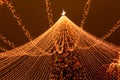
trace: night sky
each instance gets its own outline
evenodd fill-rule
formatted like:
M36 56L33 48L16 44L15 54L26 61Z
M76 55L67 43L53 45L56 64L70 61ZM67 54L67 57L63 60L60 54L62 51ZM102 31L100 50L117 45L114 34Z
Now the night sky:
M101 37L108 31L112 28L115 23L120 19L120 0L92 0L91 7L89 13L88 18L84 27L84 30L100 38ZM27 28L30 32L34 38L38 37L39 35L43 33L49 28L45 6L45 0L11 0L13 3L16 10L21 17L24 23L27 27ZM25 44L29 40L24 36L24 32L21 30L20 26L17 25L16 21L12 16L10 12L7 7L3 6L0 6L0 33L7 37L9 40L13 42L18 46ZM86 0L51 0L52 4L52 8L51 6L53 12L54 22L56 22L59 18L61 15L63 9L67 12L66 16L72 20L72 21L78 25L80 25L80 22L82 18L83 7L84 7ZM107 41L117 45L120 45L120 27L116 32L111 35L112 36L105 40L107 40ZM0 41L2 46L6 47L6 45L1 43L3 42L1 41Z

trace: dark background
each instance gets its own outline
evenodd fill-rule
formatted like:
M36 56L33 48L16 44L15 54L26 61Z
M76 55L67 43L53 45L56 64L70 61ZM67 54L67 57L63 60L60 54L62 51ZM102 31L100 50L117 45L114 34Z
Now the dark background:
M85 25L84 30L100 38L101 37L108 31L112 28L115 23L120 19L120 0L92 0L91 7L89 13L88 18ZM30 32L34 38L35 38L44 32L49 28L45 6L45 0L11 0L13 3L16 10L22 19L27 28ZM24 32L21 30L20 26L17 25L16 20L12 17L11 13L8 9L8 8L4 6L0 6L0 33L1 33L5 36L11 41L13 42L18 46L22 45L27 42L28 42L28 39L24 36ZM80 25L80 22L82 18L82 14L84 6L87 0L51 0L52 4L52 8L54 20L55 23L58 20L61 15L62 11L62 9L65 9L67 17L69 17L72 21L78 25ZM119 45L120 45L120 27L116 32L111 35L112 36L106 39L106 40L114 44ZM7 47L7 45L3 44L1 40L1 46Z

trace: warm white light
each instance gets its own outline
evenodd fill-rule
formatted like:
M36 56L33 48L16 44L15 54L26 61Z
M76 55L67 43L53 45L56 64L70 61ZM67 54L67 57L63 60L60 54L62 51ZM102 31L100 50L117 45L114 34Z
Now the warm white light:
M66 13L63 9L63 11L61 15L64 16Z

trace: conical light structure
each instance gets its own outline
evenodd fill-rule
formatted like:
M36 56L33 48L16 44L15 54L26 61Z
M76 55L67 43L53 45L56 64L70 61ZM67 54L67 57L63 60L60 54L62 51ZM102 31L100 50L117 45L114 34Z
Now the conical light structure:
M111 74L107 72L108 69L110 64L113 63L114 60L119 58L119 54L120 48L117 46L107 42L95 37L76 25L69 19L65 16L64 15L60 17L60 18L53 26L41 35L32 41L29 42L24 45L21 46L9 51L0 54L0 79L10 79L33 80L49 80L50 78L54 80L62 80L66 79L71 80L101 80L118 79L118 76L114 75L113 73ZM116 74L118 75L117 71Z

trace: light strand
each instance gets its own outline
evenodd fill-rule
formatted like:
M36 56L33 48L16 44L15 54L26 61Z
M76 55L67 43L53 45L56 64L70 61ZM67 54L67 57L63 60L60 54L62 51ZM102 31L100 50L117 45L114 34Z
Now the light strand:
M3 42L7 44L12 48L15 48L16 46L14 43L9 40L4 36L1 34L0 35L0 40L1 38Z
M105 34L104 35L104 36L99 39L103 40L104 40L111 36L120 26L120 20L118 20L114 26L111 28L113 29L111 29ZM79 48L84 49L89 49L96 46L98 43L99 45L99 40L98 41L97 38L95 43L93 43L93 45L83 47L79 47Z
M30 33L27 29L25 25L24 25L22 20L19 15L16 11L14 7L11 2L10 2L7 0L5 0L5 3L11 12L13 16L16 20L18 24L21 28L24 33L25 31L25 36L31 41L33 39Z
M90 8L91 0L87 0L87 1L84 8L83 12L82 16L83 14L83 18L80 24L80 27L83 28L83 26L84 26L89 12Z
M16 11L14 7L11 2L10 2L7 0L5 0L5 3L11 12L13 16L16 20L18 24L21 28L24 33L25 31L25 35L29 40L30 42L31 40L31 44L35 46L38 51L41 52L37 47L38 46L34 45L34 43L32 41L33 38L30 33L27 29L25 25L24 25L22 20L19 15Z
M51 57L53 59L53 63L51 59L51 64L52 68L51 70L57 71L61 74L56 74L60 79L60 75L63 75L64 71L68 73L65 74L71 75L73 75L73 78L77 80L81 78L82 79L90 80L91 79L97 80L98 79L103 80L107 80L110 78L109 77L105 71L108 70L103 67L103 65L104 65L112 63L113 59L117 58L117 49L116 47L114 52L112 49L113 47L114 49L114 45L109 46L110 44L98 39L77 26L78 25L73 24L69 19L64 16L62 16L62 18L52 27L46 32L39 37L34 40L32 40L32 45L31 42L30 42L22 46L7 52L3 53L0 54L0 58L2 55L2 58L7 57L11 58L13 57L15 58L19 56L19 57L23 55L28 55L30 59L22 58L14 60L14 63L13 60L2 60L0 63L1 64L3 64L4 68L2 67L0 67L1 71L4 72L4 73L0 74L5 76L1 76L2 78L3 79L13 79L14 76L14 79L25 79L23 78L30 79L39 79L43 77L42 74L45 77L44 71L47 69L50 70L50 66L48 68L46 64L47 63L48 64L49 62L48 58L42 58L38 56L46 56L44 55L51 56L46 54L49 54L49 52L54 53ZM92 45L95 43L99 43L99 44L88 50L86 49L79 49L78 47L82 47ZM25 67L29 62L27 61L33 62L31 66L29 66L29 69ZM77 47L75 48L72 50L69 49L73 43ZM68 79L67 76L68 75L61 77L61 79ZM4 65L3 62L7 63L8 65L9 66ZM112 77L109 79L118 79L113 77ZM41 50L41 51L40 53L37 49ZM43 49L46 52L42 52ZM11 68L14 66L15 66L15 68ZM63 48L64 49L59 49L59 48ZM24 51L24 53L22 52L19 51ZM39 58L38 60L37 61L37 57ZM13 63L14 65L10 64ZM57 67L56 65L55 65L54 64L57 64ZM46 72L48 71L45 72L48 74L50 74ZM73 74L76 73L77 71L77 74ZM95 41L98 40L98 42ZM35 57L32 56L35 55ZM56 69L59 68L59 70ZM9 74L6 73L10 72L9 73ZM58 52L60 51L61 53ZM24 61L25 63L22 62ZM60 65L58 65L59 64L60 62ZM22 68L20 67L23 66ZM35 71L34 73L32 72ZM13 76L10 75L12 74ZM57 49L58 47L58 51ZM34 61L33 59L34 57ZM37 69L37 73L36 71ZM17 74L17 78L16 76Z
M0 50L5 51L3 52L9 51L3 47L0 46Z
M54 23L53 20L53 16L51 6L50 0L45 0L46 8L47 16L49 23L50 28Z
M111 36L120 26L120 20L118 20L116 24L111 28L113 29L108 30L110 31L106 33L101 39L103 39L103 40Z

